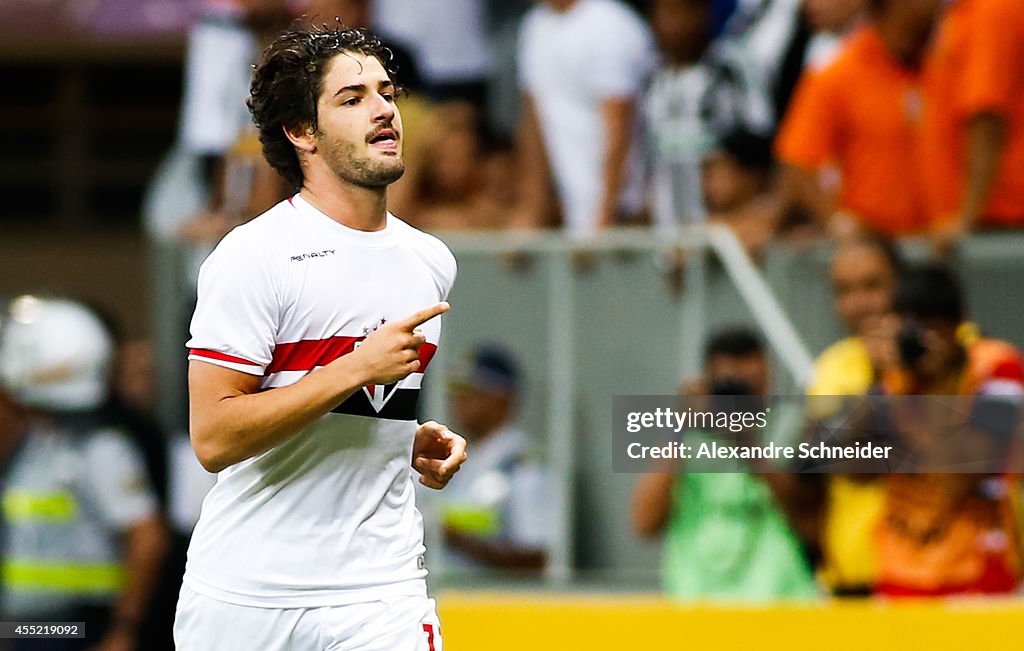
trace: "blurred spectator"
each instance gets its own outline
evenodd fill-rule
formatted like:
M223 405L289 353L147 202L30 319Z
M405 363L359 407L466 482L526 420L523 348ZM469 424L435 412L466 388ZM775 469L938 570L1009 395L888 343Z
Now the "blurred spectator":
M6 392L24 418L17 448L7 463L2 499L4 516L2 613L5 620L85 622L88 639L63 640L63 649L131 650L140 643L140 627L158 578L166 544L166 534L140 456L120 429L106 422L100 409L107 398L113 342L100 319L85 307L69 300L21 296L6 306L0 344L0 391ZM34 648L34 642L17 641L14 648Z
M1021 575L1020 542L1014 508L1017 481L1007 476L987 474L932 474L895 474L885 478L886 502L877 536L880 566L878 593L889 596L931 596L955 594L1006 593L1016 591ZM925 265L906 271L898 283L893 300L896 318L887 333L894 358L881 376L877 391L886 395L982 396L1024 396L1024 359L1016 348L1002 341L980 339L965 347L957 334L967 315L959 282L947 268L937 265ZM958 435L970 437L970 429L965 428Z
M728 40L712 41L712 0L655 0L652 7L652 25L663 55L663 62L655 77L646 99L645 121L653 159L653 202L655 223L661 227L671 227L681 223L705 220L707 209L702 200L701 165L706 156L717 148L723 136L741 131L765 136L771 132L772 117L766 88L760 79L751 74L752 67L742 47Z
M169 439L157 419L155 351L152 342L144 338L118 341L112 378L111 398L107 407L108 420L120 424L142 455L162 513L166 516L170 507L169 484L170 478ZM187 537L171 528L168 532L168 548L149 606L140 627L140 638L146 640L146 651L173 651L172 631L178 593L185 564Z
M187 265L188 283L194 286L199 266L220 238L236 225L274 203L283 192L282 184L262 160L258 142L254 138L246 105L252 64L266 35L286 25L290 17L287 0L205 0L202 19L190 30L186 52L184 84L178 142L162 163L147 193L144 210L147 229L154 240L162 242L186 242L191 244L191 264Z
M805 53L805 68L820 69L831 63L840 50L842 41L863 21L867 0L804 0L803 7L813 33Z
M507 147L503 150L487 151L481 113L474 105L463 102L450 102L437 105L432 112L420 141L412 145L422 163L419 169L406 174L415 187L409 198L413 203L406 209L409 223L426 230L493 230L508 227L518 197L512 180L515 176L514 162Z
M948 252L962 236L977 228L1024 227L1024 101L1024 4L1016 0L956 0L948 3L927 63L925 79L926 109L923 131L925 150L925 177L930 216L940 224L935 238L940 252Z
M482 111L485 107L487 86L491 68L491 55L487 32L487 18L484 0L418 0L412 3L405 0L371 0L371 26L384 40L402 45L415 59L424 95L434 102L455 101L469 101Z
M633 495L633 528L641 536L666 532L663 556L663 582L668 595L681 599L719 599L762 600L777 598L811 598L817 595L813 573L802 546L775 496L774 482L779 475L746 473L687 473L677 460L659 462L654 472L640 477ZM742 328L724 330L711 337L705 349L705 377L689 390L693 395L722 394L765 396L770 392L769 364L762 343L753 332Z
M549 544L548 507L550 478L544 467L532 459L530 440L526 432L514 423L515 404L521 388L520 373L515 361L502 347L482 344L473 351L466 367L455 374L451 389L451 401L456 424L473 447L474 463L463 468L443 493L432 493L428 496L426 513L436 512L444 529L445 567L539 570L546 565Z
M801 12L801 0L737 0L737 7L730 17L722 35L736 43L744 52L749 62L750 69L747 74L757 79L767 92L773 115L783 115L802 65L810 34Z
M550 212L548 182L554 180L565 230L575 236L587 236L601 229L637 219L643 208L642 172L639 148L634 147L637 101L654 65L654 47L649 31L641 17L619 0L548 0L536 4L525 17L521 30L518 56L519 72L525 100L520 137L523 159L525 210L523 220L532 225L544 225Z
M719 145L703 160L702 181L704 202L711 214L710 221L728 226L733 229L748 252L757 254L765 248L774 234L776 212L770 193L774 166L770 139L741 131L735 131L722 138Z
M808 390L815 418L830 417L831 413L822 413L821 409L830 405L827 396L853 396L866 394L875 382L877 374L886 362L885 341L879 341L878 332L891 308L893 290L903 265L895 246L886 240L874 238L861 238L841 244L832 258L831 272L836 310L849 336L826 349L816 360L814 375ZM876 582L878 562L874 534L881 516L885 490L880 481L869 475L829 475L826 480L823 520L821 535L822 577L834 594L850 596L872 594Z
M885 355L875 350L875 337L882 320L890 312L892 293L903 264L894 245L883 239L863 237L841 243L832 258L831 273L836 311L849 336L826 349L817 359L813 379L808 390L809 395L863 395L872 385Z
M939 5L939 0L872 0L868 23L849 39L835 61L820 72L805 74L783 123L776 144L777 155L784 166L781 188L783 211L799 204L835 237L846 237L860 230L870 230L891 237L923 232L927 225L920 168L920 145L917 133L923 109L919 81L919 67ZM840 187L836 193L821 173L831 165L838 171Z

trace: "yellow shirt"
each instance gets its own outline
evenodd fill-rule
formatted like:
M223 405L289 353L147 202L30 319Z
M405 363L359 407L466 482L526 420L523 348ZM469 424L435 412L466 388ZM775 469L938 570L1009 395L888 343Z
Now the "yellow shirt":
M826 510L822 536L822 548L824 563L822 578L833 589L870 587L876 582L878 571L877 551L873 536L884 506L885 492L881 482L851 476L834 475L829 478ZM858 337L849 337L826 349L816 360L814 377L808 391L809 396L865 395L874 381L874 372L864 341ZM812 406L823 407L822 403L812 402Z

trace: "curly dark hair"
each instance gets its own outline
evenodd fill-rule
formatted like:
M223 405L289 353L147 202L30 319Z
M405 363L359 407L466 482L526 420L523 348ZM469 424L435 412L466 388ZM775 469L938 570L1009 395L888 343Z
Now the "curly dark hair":
M301 187L304 179L297 153L285 134L285 129L292 130L302 126L314 130L318 128L317 101L323 90L323 80L330 60L340 53L356 53L377 58L397 87L391 52L375 35L364 29L347 27L339 23L334 26L295 26L278 36L263 52L254 69L247 106L257 128L265 159L294 188Z

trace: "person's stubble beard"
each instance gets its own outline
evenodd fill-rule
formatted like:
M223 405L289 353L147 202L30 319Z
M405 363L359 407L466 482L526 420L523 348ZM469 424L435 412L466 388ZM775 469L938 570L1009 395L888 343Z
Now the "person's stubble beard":
M376 188L385 187L401 178L404 173L404 161L400 155L375 161L369 157L359 157L356 152L358 144L351 142L331 140L321 130L319 146L326 163L336 177L359 187Z

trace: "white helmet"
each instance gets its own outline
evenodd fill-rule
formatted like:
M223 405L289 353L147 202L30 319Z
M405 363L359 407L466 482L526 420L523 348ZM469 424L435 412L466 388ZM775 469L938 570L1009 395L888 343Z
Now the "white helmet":
M50 411L72 411L94 409L103 405L108 395L108 381L114 350L112 337L103 323L92 310L72 300L24 295L12 300L0 318L0 384L18 404Z

